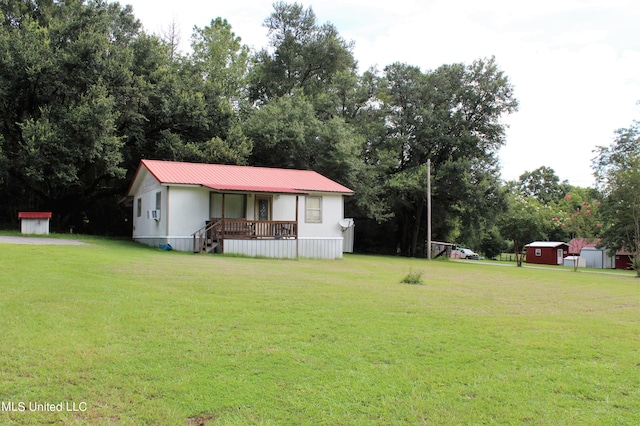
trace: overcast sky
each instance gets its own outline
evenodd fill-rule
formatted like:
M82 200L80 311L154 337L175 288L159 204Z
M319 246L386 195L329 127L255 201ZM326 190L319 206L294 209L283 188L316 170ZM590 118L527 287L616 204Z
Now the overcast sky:
M389 1L352 0L297 1L313 9L320 24L330 22L336 27L343 39L355 41L354 53L361 73L373 65L381 69L396 61L418 66L424 71L432 70L444 64L459 63L469 64L476 59L493 56L515 87L515 95L520 103L519 111L504 118L508 125L506 145L500 151L503 180L517 179L523 172L546 166L553 168L561 179L582 187L594 185L591 163L595 146L611 144L616 129L629 127L635 120L640 120L640 22L640 3L636 0L540 0L534 3L509 0L397 0ZM184 50L188 49L193 26L204 27L217 17L225 18L244 43L257 50L267 45L267 33L262 24L273 10L272 1L250 0L213 1L209 0L121 0L120 4L130 4L148 32L159 33L174 21L179 25Z

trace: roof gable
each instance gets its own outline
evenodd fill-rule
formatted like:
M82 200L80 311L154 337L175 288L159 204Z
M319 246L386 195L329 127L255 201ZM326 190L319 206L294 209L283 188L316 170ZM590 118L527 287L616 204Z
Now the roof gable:
M295 193L302 194L310 192L320 192L339 193L347 195L353 194L352 190L314 171L303 170L212 164L175 162L155 160L142 160L129 188L128 193L130 195L140 171L143 167L157 179L161 184L170 185L194 185L203 186L218 191L262 192L277 193Z

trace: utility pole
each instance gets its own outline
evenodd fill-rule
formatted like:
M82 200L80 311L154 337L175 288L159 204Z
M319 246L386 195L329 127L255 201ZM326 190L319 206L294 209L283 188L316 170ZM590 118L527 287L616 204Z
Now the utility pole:
M427 170L428 174L427 187L427 259L431 260L432 256L431 239L432 230L431 227L432 220L431 219L431 162L429 158L427 161Z

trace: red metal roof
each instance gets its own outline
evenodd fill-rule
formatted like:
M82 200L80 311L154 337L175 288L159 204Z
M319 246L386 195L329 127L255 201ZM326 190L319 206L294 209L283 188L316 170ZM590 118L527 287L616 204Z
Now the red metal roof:
M178 162L151 160L142 160L138 169L136 176L143 165L161 184L196 185L204 186L219 191L236 191L282 193L329 192L351 195L354 191L314 171L244 166Z
M590 242L588 239L582 238L575 238L569 241L569 253L576 254L580 254L581 248L595 248L597 249L601 242L601 239L596 239ZM624 249L616 250L616 255L631 255L631 253ZM605 247L600 248L605 251L609 250Z
M18 214L18 218L21 219L50 219L52 216L52 212L19 212Z
M591 247L597 247L601 239L591 241L585 238L574 238L568 242L569 248L569 253L578 254L582 248Z

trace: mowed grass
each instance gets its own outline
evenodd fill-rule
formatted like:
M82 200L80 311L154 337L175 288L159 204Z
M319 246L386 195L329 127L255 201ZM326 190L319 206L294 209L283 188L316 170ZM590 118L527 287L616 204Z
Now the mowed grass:
M401 258L351 255L337 261L259 259L167 252L121 241L94 239L86 246L0 245L0 399L6 411L0 412L0 424L260 425L439 424L636 425L640 423L640 281L631 274L611 275L580 271L493 266L475 262L443 262ZM31 411L28 404L62 402L86 411ZM399 283L410 271L422 273L422 285ZM7 411L10 403L24 403L25 411Z

